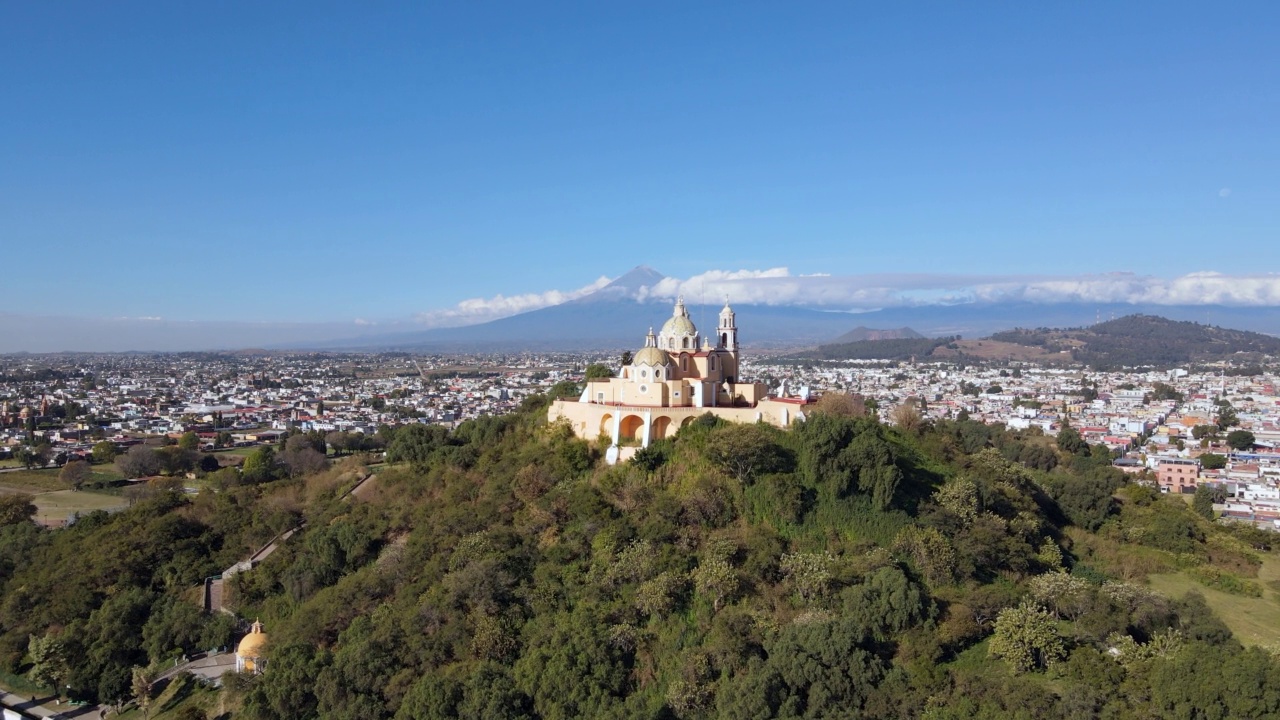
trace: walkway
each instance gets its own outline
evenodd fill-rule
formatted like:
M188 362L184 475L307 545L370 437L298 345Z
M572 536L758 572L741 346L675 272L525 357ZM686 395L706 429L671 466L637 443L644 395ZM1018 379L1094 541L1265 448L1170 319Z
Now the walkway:
M54 702L56 698L43 698L40 702L33 703L30 696L21 696L14 694L0 691L0 703L4 709L3 717L7 720L11 717L18 718L80 718L95 719L100 717L101 707L93 705L72 706L68 705L46 706L46 704Z

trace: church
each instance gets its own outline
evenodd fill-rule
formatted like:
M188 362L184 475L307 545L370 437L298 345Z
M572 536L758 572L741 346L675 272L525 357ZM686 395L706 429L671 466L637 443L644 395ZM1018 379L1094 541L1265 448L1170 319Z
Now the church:
M643 347L633 354L631 363L622 367L617 377L589 380L578 400L556 400L549 408L548 417L552 422L564 417L579 436L588 439L608 437L610 445L606 457L611 464L629 457L640 447L648 447L652 441L672 436L680 427L707 412L733 422L766 422L783 428L803 416L804 399L772 397L763 383L743 381L739 373L739 339L735 313L727 302L720 312L714 335L701 335L690 317L682 297L677 299L671 316L656 335L650 327Z

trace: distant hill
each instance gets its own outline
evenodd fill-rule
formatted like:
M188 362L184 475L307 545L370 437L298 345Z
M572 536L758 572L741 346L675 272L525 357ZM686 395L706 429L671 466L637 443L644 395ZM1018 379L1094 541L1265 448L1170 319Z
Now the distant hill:
M796 357L825 360L907 360L913 358L922 359L930 355L935 349L946 345L954 341L955 337L931 338L918 337L914 338L898 338L825 344L814 350L801 353Z
M1280 338L1247 331L1229 329L1193 322L1173 320L1155 315L1135 314L1083 328L1059 329L1016 329L991 335L990 340L1043 348L1049 352L1069 352L1074 360L1102 370L1130 366L1155 366L1166 367L1197 362L1212 362L1227 359L1246 359L1250 356L1280 355Z
M908 327L903 327L895 329L877 329L860 326L834 339L831 344L849 343L853 342L887 340L910 339L920 339L926 337Z

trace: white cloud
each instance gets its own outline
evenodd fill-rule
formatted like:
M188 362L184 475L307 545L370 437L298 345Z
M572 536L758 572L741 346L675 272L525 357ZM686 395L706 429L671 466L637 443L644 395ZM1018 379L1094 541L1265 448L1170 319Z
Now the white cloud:
M509 296L501 294L488 298L475 298L464 300L451 308L423 312L416 315L415 320L429 327L445 327L476 324L571 301L600 289L611 281L609 277L602 276L594 282L577 290L567 291L551 290L541 293L529 293Z
M735 304L794 305L844 311L865 311L893 307L980 302L1002 302L1185 305L1280 306L1280 274L1230 275L1209 271L1195 272L1171 279L1121 272L1081 276L898 274L835 275L823 274L793 275L786 266L759 270L712 270L684 279L668 277L635 293L636 301L670 302L682 294L690 304L719 303L727 296ZM483 322L581 298L609 284L609 279L603 276L594 283L572 291L557 291L465 300L454 307L419 314L416 320L431 327L457 326Z

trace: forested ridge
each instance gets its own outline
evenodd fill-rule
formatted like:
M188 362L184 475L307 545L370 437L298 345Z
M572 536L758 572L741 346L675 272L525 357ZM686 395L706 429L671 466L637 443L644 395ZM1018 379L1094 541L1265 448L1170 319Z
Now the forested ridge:
M303 519L307 525L262 565L227 582L239 617L262 620L270 636L268 669L262 676L232 678L223 693L197 692L184 711L239 718L978 718L1280 718L1280 664L1268 650L1243 647L1197 594L1170 601L1144 583L1147 574L1184 569L1214 587L1253 594L1258 566L1270 555L1267 532L1212 524L1186 503L1125 482L1104 451L960 420L897 429L867 417L818 410L789 432L762 425L729 425L707 415L616 468L600 463L598 447L545 420L546 398L534 398L513 415L469 421L452 432L422 425L400 430L389 445L391 464L360 497L341 497L362 470L356 457L322 473L210 490L193 498L162 491L117 515L91 514L67 530L44 531L27 521L18 502L7 498L0 516L0 658L9 676L56 676L82 698L109 701L132 694L131 669L230 640L229 617L201 615L192 595L199 582Z
M1176 321L1153 315L1129 315L1085 328L1067 329L1019 329L993 334L990 339L1024 345L1043 347L1051 351L1070 351L1074 360L1101 369L1147 366L1170 366L1194 362L1209 362L1225 360L1240 360L1240 354L1271 355L1280 354L1280 338L1253 332L1228 329L1194 322Z

